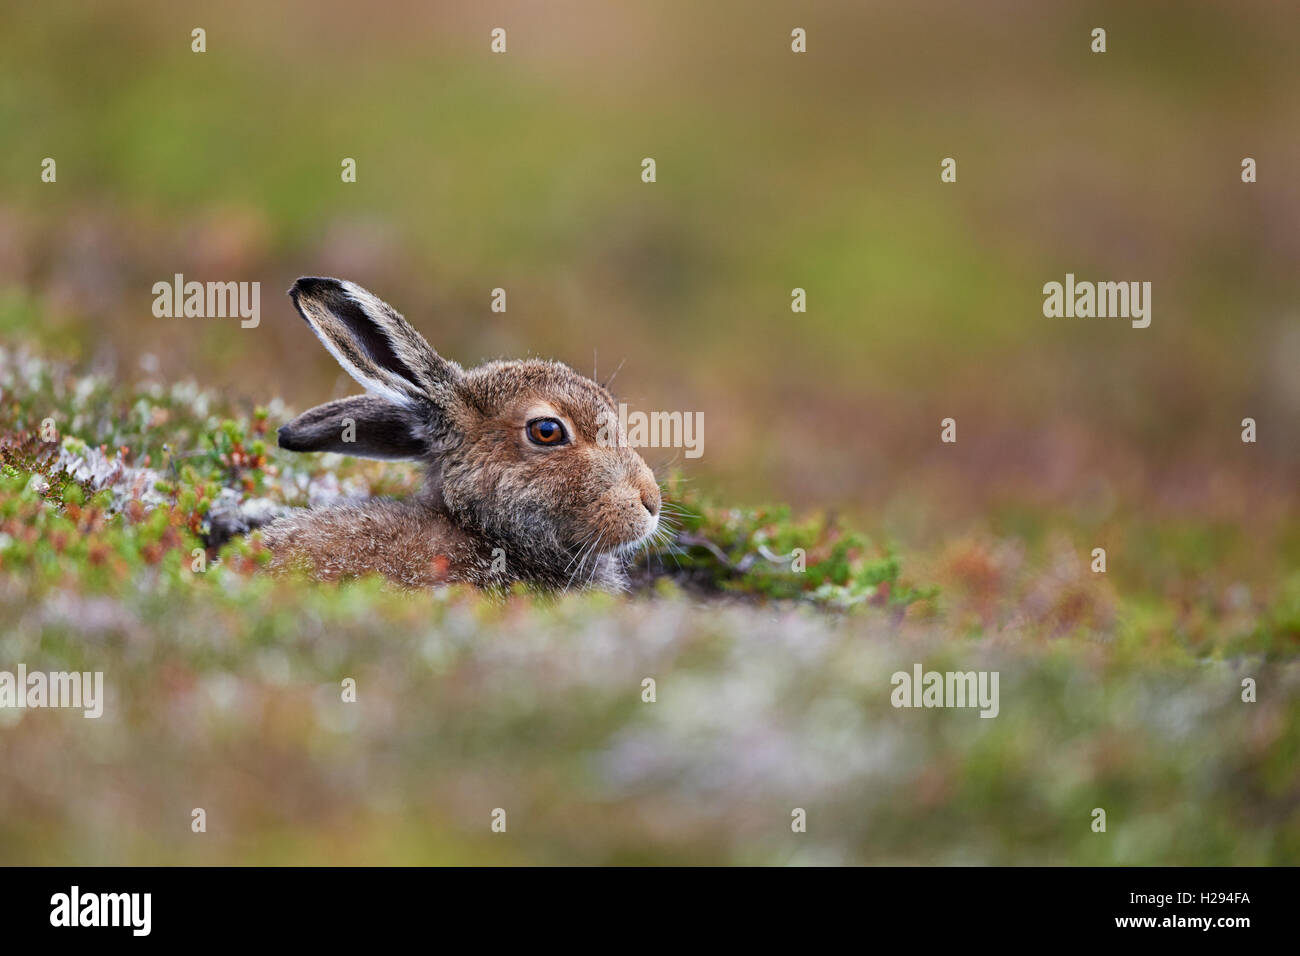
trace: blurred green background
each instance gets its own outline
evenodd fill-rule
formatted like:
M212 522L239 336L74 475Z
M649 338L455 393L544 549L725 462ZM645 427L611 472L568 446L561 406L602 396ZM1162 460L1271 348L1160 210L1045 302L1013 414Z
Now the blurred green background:
M777 3L484 3L295 3L48 5L11 12L2 35L0 265L6 330L40 321L66 347L127 370L146 352L172 377L193 376L254 402L278 394L300 406L352 389L280 296L298 274L340 274L375 290L407 314L440 350L463 362L537 353L618 374L618 394L634 408L704 410L707 450L689 469L744 501L773 498L858 512L902 535L944 535L998 503L1041 503L1090 517L1128 507L1177 509L1276 529L1267 498L1294 490L1300 469L1299 195L1295 52L1300 9L1272 3ZM1153 282L1153 325L1140 331L1121 321L1043 318L1041 286L1066 274ZM178 272L189 278L263 282L263 325L153 318L151 285ZM1242 446L1239 421L1248 415L1260 422L1260 444ZM938 444L939 420L959 420L958 446ZM809 53L790 53L792 26L808 30ZM489 31L506 27L509 53L489 52ZM1108 53L1090 53L1089 30L1108 29ZM1259 161L1259 183L1239 181L1243 156ZM58 159L58 184L38 180L43 157ZM790 289L808 289L808 313L790 312ZM940 184L939 162L957 159L958 183ZM508 313L489 311L492 288L508 289ZM358 183L340 182L342 157L358 160ZM640 182L644 156L658 160L658 183ZM207 53L190 52L192 27L207 29Z
M944 588L935 608L958 652L968 634L1000 649L1029 620L1023 691L1047 712L1081 680L1087 700L1041 737L1008 718L983 751L949 724L908 725L904 743L867 761L881 833L859 817L861 788L838 790L832 764L810 771L833 811L856 821L853 848L830 841L808 861L1296 862L1295 710L1274 697L1261 728L1222 703L1197 705L1144 685L1140 667L1192 667L1169 647L1221 658L1240 634L1265 634L1252 648L1293 660L1300 618L1300 433L1300 136L1299 7L1271 2L982 2L330 3L42 3L7 12L0 48L0 334L117 378L195 379L244 410L278 397L299 408L355 391L280 295L299 274L332 274L358 281L401 309L441 352L463 363L538 354L617 376L614 391L634 408L704 411L706 451L698 461L650 451L652 465L677 467L718 501L832 510L902 550L915 580ZM540 806L573 807L590 751L580 726L607 727L601 746L636 763L637 739L617 730L624 711L554 711L515 745L508 692L571 631L582 649L603 626L636 641L678 634L685 672L728 658L754 624L676 623L671 603L637 625L627 609L562 611L559 623L480 620L482 644L471 649L436 628L425 649L486 695L474 713L446 701L402 731L368 811L399 814L427 784L479 826L478 782L516 773ZM757 761L714 783L682 720L658 738L682 762L627 773L649 789L623 793L604 769L585 812L604 816L587 834L568 816L518 860L781 860L786 851L752 843L743 804L751 782L773 781L751 723L712 727L703 707L713 678L696 675L702 726ZM344 849L321 842L335 818L274 844L275 821L247 810L256 838L215 859L314 860L478 858L420 810ZM315 792L352 809L311 740L268 712L267 725L227 728L253 779L281 761L302 764L270 798L288 818ZM1081 279L1151 281L1153 323L1043 317L1041 287L1070 271ZM1100 779L1119 802L1151 791L1143 840L1116 846L1015 831L1020 820L1090 809ZM153 282L186 279L262 282L261 324L153 317ZM315 632L369 637L346 589L306 624L273 617L274 595L238 593L236 611L266 623L255 646L294 645L310 662ZM153 713L124 741L138 774L172 780L152 752L184 764L190 742ZM372 661L391 698L417 708L422 691L395 676L409 656L400 620ZM100 827L98 859L171 859L143 824L115 841ZM788 746L835 748L844 714L812 708ZM1087 642L1062 666L1051 640L1082 622L1123 651L1099 663ZM1108 580L1079 598L1072 563L1101 543L1111 552ZM1040 802L1030 782L1076 732L1080 758ZM172 641L226 639L164 632L137 668L142 687L168 672ZM49 851L46 834L17 824L1 833L28 859ZM929 635L896 658L857 648L882 675L925 654ZM239 695L210 676L183 680L227 710ZM523 632L529 641L493 678L494 648ZM226 780L220 740L195 773ZM800 704L835 691L830 677L792 690ZM1166 702L1181 708L1166 739L1152 721ZM722 792L728 824L692 802ZM460 740L493 714L482 753ZM853 628L833 620L819 642L853 641ZM779 674L788 659L765 644L755 658ZM552 771L544 755L568 747L575 765ZM939 421L957 419L958 444L940 444ZM489 52L492 28L507 29L508 54ZM789 51L794 26L808 30L808 54ZM1090 30L1107 29L1108 53L1090 53ZM808 313L790 312L791 288L807 289ZM1257 419L1259 443L1240 442L1242 418ZM1240 182L1244 156L1258 160L1258 183ZM942 158L957 159L958 182L940 183ZM10 806L36 813L39 794L12 796ZM340 182L342 158L357 159L358 182ZM57 184L39 181L45 156L57 159ZM508 312L490 311L492 288L508 290ZM192 28L206 29L207 53L190 52ZM645 156L657 159L657 183L640 181ZM264 728L288 726L280 751ZM586 672L576 685L613 692ZM10 756L36 760L17 736Z

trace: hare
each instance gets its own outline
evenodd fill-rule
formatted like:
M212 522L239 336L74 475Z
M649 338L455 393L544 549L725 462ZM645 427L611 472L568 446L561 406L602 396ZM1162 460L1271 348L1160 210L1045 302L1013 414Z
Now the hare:
M660 529L661 495L652 470L619 434L615 402L607 389L559 362L539 360L493 361L468 370L440 356L398 312L357 284L332 278L300 277L289 292L295 306L325 348L367 392L314 407L278 429L279 447L296 452L330 451L377 459L414 459L426 464L424 490L413 500L376 499L281 516L263 528L274 568L304 567L318 579L331 580L376 572L410 588L460 581L491 589L521 582L546 590L578 586L618 590L626 587L625 559Z

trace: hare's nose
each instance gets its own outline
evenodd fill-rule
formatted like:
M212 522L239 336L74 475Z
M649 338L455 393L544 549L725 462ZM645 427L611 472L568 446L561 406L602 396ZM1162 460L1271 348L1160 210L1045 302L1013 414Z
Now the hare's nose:
M656 516L659 510L661 501L660 497L660 493L657 485L651 484L647 485L643 484L640 493L641 502L647 511L652 517Z

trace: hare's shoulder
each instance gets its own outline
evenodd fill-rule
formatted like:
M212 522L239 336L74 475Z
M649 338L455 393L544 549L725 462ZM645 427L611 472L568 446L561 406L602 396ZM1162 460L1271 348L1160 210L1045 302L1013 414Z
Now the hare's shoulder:
M321 580L335 580L377 573L410 587L423 587L456 581L479 583L490 563L491 554L482 554L483 547L440 512L420 502L374 499L361 502L303 511L279 518L264 529L264 538L271 551L273 569L303 568Z

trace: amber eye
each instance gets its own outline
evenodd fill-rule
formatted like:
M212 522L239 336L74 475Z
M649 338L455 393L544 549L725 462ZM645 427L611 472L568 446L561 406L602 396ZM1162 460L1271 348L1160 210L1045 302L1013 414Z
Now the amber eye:
M555 446L567 443L567 433L562 423L555 418L539 418L528 422L526 429L529 439L535 444L546 446Z

